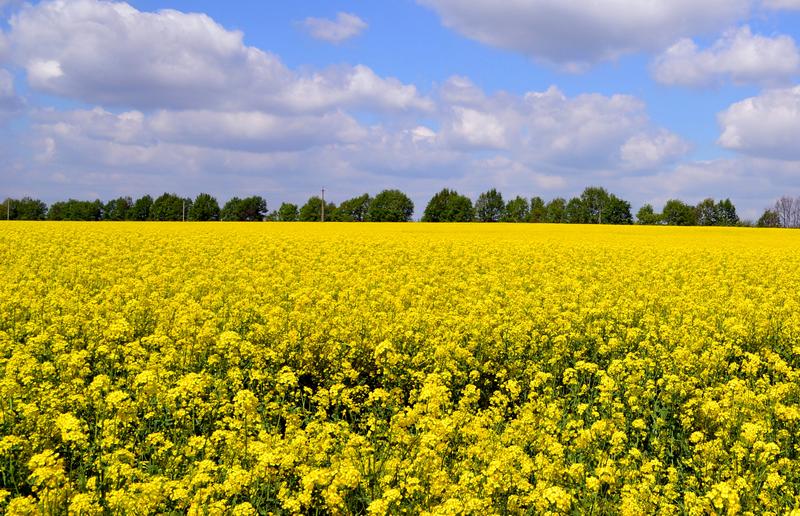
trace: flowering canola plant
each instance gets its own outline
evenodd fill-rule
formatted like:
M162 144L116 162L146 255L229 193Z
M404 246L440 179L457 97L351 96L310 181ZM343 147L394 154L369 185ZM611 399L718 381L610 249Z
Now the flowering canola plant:
M188 514L570 514L769 514L800 513L800 232L750 229L524 225L337 224L0 223L0 514Z

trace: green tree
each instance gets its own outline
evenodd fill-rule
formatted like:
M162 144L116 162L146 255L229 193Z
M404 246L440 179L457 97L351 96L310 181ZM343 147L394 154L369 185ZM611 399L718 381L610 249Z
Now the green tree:
M66 217L66 213L67 201L57 201L50 205L47 215L47 220L55 221L59 221L68 220Z
M706 198L695 207L695 212L696 224L702 226L714 226L719 225L717 206L713 198Z
M480 194L475 204L476 218L482 222L496 222L503 219L505 212L505 203L501 194L496 189L492 189Z
M83 201L72 199L68 199L70 200L53 203L47 215L48 220L79 221L98 221L102 219L103 209L103 204L100 200L90 201Z
M128 220L129 212L132 208L133 202L130 197L119 197L108 202L104 205L103 212L103 220L110 221L119 221Z
M530 206L527 199L520 196L518 196L513 199L508 201L505 207L504 212L503 221L508 222L513 222L517 223L522 222L527 222L530 215Z
M226 203L221 211L221 220L226 221L259 222L263 221L267 212L267 202L260 196L251 196L244 198L233 197Z
M547 207L543 199L538 196L536 196L531 199L530 203L529 220L530 222L539 223L547 221Z
M423 222L469 222L473 220L475 216L473 206L471 200L467 197L455 191L445 188L433 196L426 206L422 219Z
M573 197L566 205L564 215L565 221L572 224L584 224L589 223L589 213L581 199L577 197Z
M299 213L298 212L298 206L295 204L283 202L277 212L277 220L285 222L293 222L298 220Z
M374 222L406 222L410 221L414 211L414 204L410 198L404 193L394 188L389 190L384 190L375 196L370 205L368 211L368 220Z
M191 221L216 221L220 220L220 209L217 199L206 193L200 193L195 199L188 211L187 219Z
M299 209L299 220L305 222L317 222L321 221L322 207L322 199L318 196L313 196ZM334 213L336 209L335 204L329 202L325 204L325 220L330 221L330 214Z
M545 222L550 223L561 223L566 222L566 209L567 203L564 198L557 197L546 204L546 209Z
M695 208L677 199L672 199L667 201L662 212L662 219L667 225L688 226L696 225L697 219Z
M640 208L636 215L637 223L643 225L656 225L661 223L661 215L655 212L653 206L650 204L646 204Z
M136 200L128 213L128 220L139 221L145 221L150 220L150 212L154 201L150 195L144 195L144 196Z
M631 211L631 206L629 202L619 198L613 194L609 194L608 200L605 209L605 213L603 216L603 222L609 224L624 225L633 224L633 217Z
M192 200L187 198L182 198L176 194L172 193L165 193L154 200L150 213L150 220L159 221L179 221L184 220L186 214L191 208Z
M10 200L11 204L12 220L43 220L46 218L47 210L47 206L43 201L26 196L18 200ZM8 212L2 214L8 216Z
M372 200L369 194L365 193L363 195L343 201L331 214L331 220L343 222L362 222L366 220Z
M757 222L757 226L764 228L777 228L781 227L781 223L780 216L777 211L770 209L766 209Z
M601 224L606 222L608 207L611 199L609 194L604 188L598 187L587 187L581 195L581 203L583 207L585 216L585 222L596 224Z
M726 198L725 200L719 201L715 207L715 209L717 216L717 224L723 226L735 226L739 224L740 220L737 214L736 209L730 199Z

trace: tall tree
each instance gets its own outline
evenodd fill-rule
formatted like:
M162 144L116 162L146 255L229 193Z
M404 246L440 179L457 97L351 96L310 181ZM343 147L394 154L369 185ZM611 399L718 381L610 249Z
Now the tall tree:
M550 223L561 223L566 222L566 209L567 203L565 199L560 197L557 197L548 202L546 206L546 211L545 222Z
M98 221L102 219L103 209L103 204L100 200L90 201L83 201L72 199L68 199L70 200L57 202L51 206L47 216L48 220L79 221Z
M566 205L564 215L565 221L572 224L584 224L589 223L589 214L581 199L577 197L573 197Z
M605 213L602 217L603 222L609 224L626 225L634 223L631 211L631 206L629 202L619 198L613 194L609 194L607 202L604 209Z
M19 220L43 220L46 218L47 210L47 205L42 201L27 196L15 201L10 199L13 213L12 219ZM8 212L2 214L8 216Z
M313 196L299 209L299 220L305 222L317 222L321 221L322 211L322 199L318 196ZM336 209L336 205L332 203L328 202L325 205L326 222L330 220L330 216Z
M223 221L259 222L264 221L267 211L267 202L260 196L251 196L244 198L233 197L224 205L220 215Z
M531 199L530 203L529 220L531 222L538 223L545 222L547 218L547 208L545 202L540 196L536 196Z
M781 222L781 226L786 228L794 226L794 222L796 207L795 208L796 200L787 196L783 196L776 202L774 210L778 213Z
M582 193L580 198L584 211L586 222L594 224L604 224L610 198L609 194L604 188L598 187L587 187Z
M372 199L369 194L365 193L363 195L343 201L330 215L332 221L349 222L362 222L366 220Z
M662 217L665 223L669 225L688 226L696 225L696 215L695 208L677 199L672 199L667 201L662 212Z
M781 227L781 221L779 213L774 210L768 209L764 211L764 212L758 220L757 225L758 227L767 228L777 228Z
M736 209L731 200L727 198L718 202L715 207L716 216L718 225L727 226L734 226L739 224L740 220L737 214Z
M518 196L508 202L505 207L503 221L508 222L527 222L530 215L530 206L527 199L520 196Z
M154 200L153 204L150 211L150 220L159 221L179 221L183 220L191 207L192 200L188 198L182 198L176 194L172 193L165 193Z
M384 190L375 196L370 205L368 211L368 220L374 222L405 222L410 221L414 210L414 205L411 199L407 195L400 191L395 189Z
M475 204L476 218L482 222L495 222L499 221L503 218L505 210L505 203L501 194L496 189L492 188L486 192L480 194Z
M714 226L719 225L719 219L716 202L711 198L706 198L695 207L696 219L696 223L701 226Z
M661 223L661 214L656 213L652 205L650 204L644 204L639 210L636 215L637 223L643 225L656 225Z
M450 190L445 188L433 196L426 206L422 219L423 222L468 222L473 220L475 216L474 212L474 208L470 199L454 190Z
M298 206L295 204L283 202L277 212L277 220L284 222L294 222L298 220Z
M132 209L133 203L130 197L119 197L108 202L104 205L103 212L103 220L112 221L119 221L128 220L129 212Z
M144 195L144 196L136 200L128 214L128 220L139 221L143 221L150 220L150 212L154 201L150 195Z
M206 193L200 193L195 199L188 211L187 219L191 221L219 221L221 212L217 199Z

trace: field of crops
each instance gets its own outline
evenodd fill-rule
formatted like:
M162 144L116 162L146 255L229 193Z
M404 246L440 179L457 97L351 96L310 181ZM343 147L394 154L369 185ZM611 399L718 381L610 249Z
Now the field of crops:
M783 230L535 225L31 223L0 223L0 513L126 514L387 513L689 513L787 512L800 506L800 232Z

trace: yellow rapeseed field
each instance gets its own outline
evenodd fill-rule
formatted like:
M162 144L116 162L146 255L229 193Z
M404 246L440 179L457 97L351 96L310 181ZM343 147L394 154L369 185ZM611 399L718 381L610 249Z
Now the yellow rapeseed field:
M285 514L300 513L555 514L570 513L675 514L800 513L800 231L648 227L446 224L11 223L0 223L0 514Z

